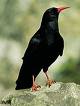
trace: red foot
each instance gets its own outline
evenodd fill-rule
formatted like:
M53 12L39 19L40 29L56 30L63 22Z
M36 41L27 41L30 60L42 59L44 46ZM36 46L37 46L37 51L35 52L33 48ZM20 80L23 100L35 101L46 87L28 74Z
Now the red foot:
M39 91L39 88L41 88L41 86L34 83L32 87L32 92L37 91Z
M56 83L56 81L54 80L48 80L46 84L46 87L48 84L49 88L53 83Z

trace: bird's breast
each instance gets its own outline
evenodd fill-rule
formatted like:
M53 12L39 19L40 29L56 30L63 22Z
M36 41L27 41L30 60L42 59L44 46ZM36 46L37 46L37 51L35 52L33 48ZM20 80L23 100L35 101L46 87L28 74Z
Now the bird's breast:
M51 54L52 55L59 54L60 49L61 50L63 42L63 37L62 39L59 35L58 37L47 37L49 38L47 42L47 49L49 56Z

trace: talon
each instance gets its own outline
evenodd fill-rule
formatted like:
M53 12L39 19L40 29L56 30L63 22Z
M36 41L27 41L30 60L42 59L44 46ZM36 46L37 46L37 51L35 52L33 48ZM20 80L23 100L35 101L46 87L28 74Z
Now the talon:
M32 88L32 92L37 91L39 91L39 88L41 88L41 86L36 84L33 84Z
M55 79L54 81L52 80L48 80L46 84L46 87L48 84L49 88L53 83L56 83Z

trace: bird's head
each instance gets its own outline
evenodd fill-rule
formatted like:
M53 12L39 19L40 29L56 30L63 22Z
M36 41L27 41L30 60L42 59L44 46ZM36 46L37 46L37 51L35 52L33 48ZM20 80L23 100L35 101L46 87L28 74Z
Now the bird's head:
M61 7L57 8L54 7L47 9L44 14L43 17L42 22L43 20L43 23L47 22L46 23L50 21L54 21L56 18L58 20L59 13L68 8L70 7Z

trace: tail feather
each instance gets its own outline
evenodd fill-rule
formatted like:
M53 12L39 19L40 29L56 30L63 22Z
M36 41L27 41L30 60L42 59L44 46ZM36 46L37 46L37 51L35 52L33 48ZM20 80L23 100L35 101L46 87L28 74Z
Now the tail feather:
M21 67L20 72L18 78L16 82L16 89L15 87L16 90L30 88L32 85L32 73L29 67L25 65L27 64L24 62L23 63Z
M35 79L41 70L40 66L33 65L35 64L33 63L32 65L32 63L28 61L27 63L26 60L23 60L23 63L20 70L18 78L16 82L16 88L15 89L17 90L22 89L31 88L33 83L32 76L33 75L34 75Z

